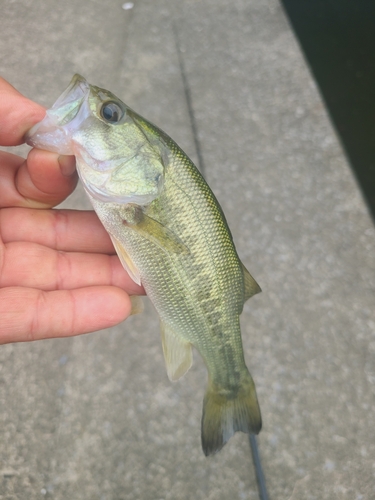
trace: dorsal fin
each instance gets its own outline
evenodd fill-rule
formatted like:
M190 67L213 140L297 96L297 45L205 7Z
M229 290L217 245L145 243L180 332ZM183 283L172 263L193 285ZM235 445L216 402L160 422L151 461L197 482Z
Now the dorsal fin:
M261 292L261 289L257 282L254 279L249 272L241 262L244 279L244 302L254 295Z

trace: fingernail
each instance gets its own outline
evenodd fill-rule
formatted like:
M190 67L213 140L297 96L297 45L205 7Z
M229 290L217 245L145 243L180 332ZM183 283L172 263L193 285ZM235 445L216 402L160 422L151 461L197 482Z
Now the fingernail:
M62 175L68 177L72 176L75 173L76 167L75 157L73 156L62 155L58 157L58 161Z

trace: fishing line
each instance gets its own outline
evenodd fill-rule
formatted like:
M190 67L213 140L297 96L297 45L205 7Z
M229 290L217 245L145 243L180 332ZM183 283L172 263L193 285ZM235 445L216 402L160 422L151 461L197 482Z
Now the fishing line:
M198 130L195 117L194 110L192 103L191 92L186 73L178 32L174 21L172 24L175 40L178 59L185 96L186 101L191 125L195 147L198 159L198 166L200 171L203 176L205 176L205 168L200 141L198 135Z
M260 500L269 500L266 487L265 480L258 447L256 436L252 433L249 437L249 441L251 450L256 477L258 486L258 491Z
M205 174L205 167L200 143L199 139L197 126L192 103L191 92L187 77L178 32L176 27L176 23L172 21L172 27L174 34L178 59L185 96L195 145L198 161L198 165L200 170L203 175ZM259 498L261 500L269 500L262 466L257 441L255 435L251 434L250 433L249 440L258 488Z

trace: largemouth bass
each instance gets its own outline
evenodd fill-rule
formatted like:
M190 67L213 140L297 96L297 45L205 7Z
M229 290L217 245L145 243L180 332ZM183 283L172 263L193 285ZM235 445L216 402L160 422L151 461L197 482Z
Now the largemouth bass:
M239 259L221 207L197 168L169 136L136 113L110 92L89 84L81 75L75 75L68 87L41 121L30 130L27 141L30 145L62 154L76 155L79 176L97 214L111 238L121 262L134 281L142 284L160 316L163 350L169 379L175 380L186 374L192 363L192 345L199 351L208 370L208 387L204 398L201 431L203 452L208 455L218 452L235 432L258 433L261 428L261 416L253 380L245 364L240 329L239 318L246 300L261 290Z

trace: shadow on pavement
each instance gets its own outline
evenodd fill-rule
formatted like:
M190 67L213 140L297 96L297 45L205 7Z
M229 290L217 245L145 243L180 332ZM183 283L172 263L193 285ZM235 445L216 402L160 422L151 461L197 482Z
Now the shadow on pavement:
M287 0L281 0L322 94L331 117L372 214L375 220L375 50L375 2L370 0Z

